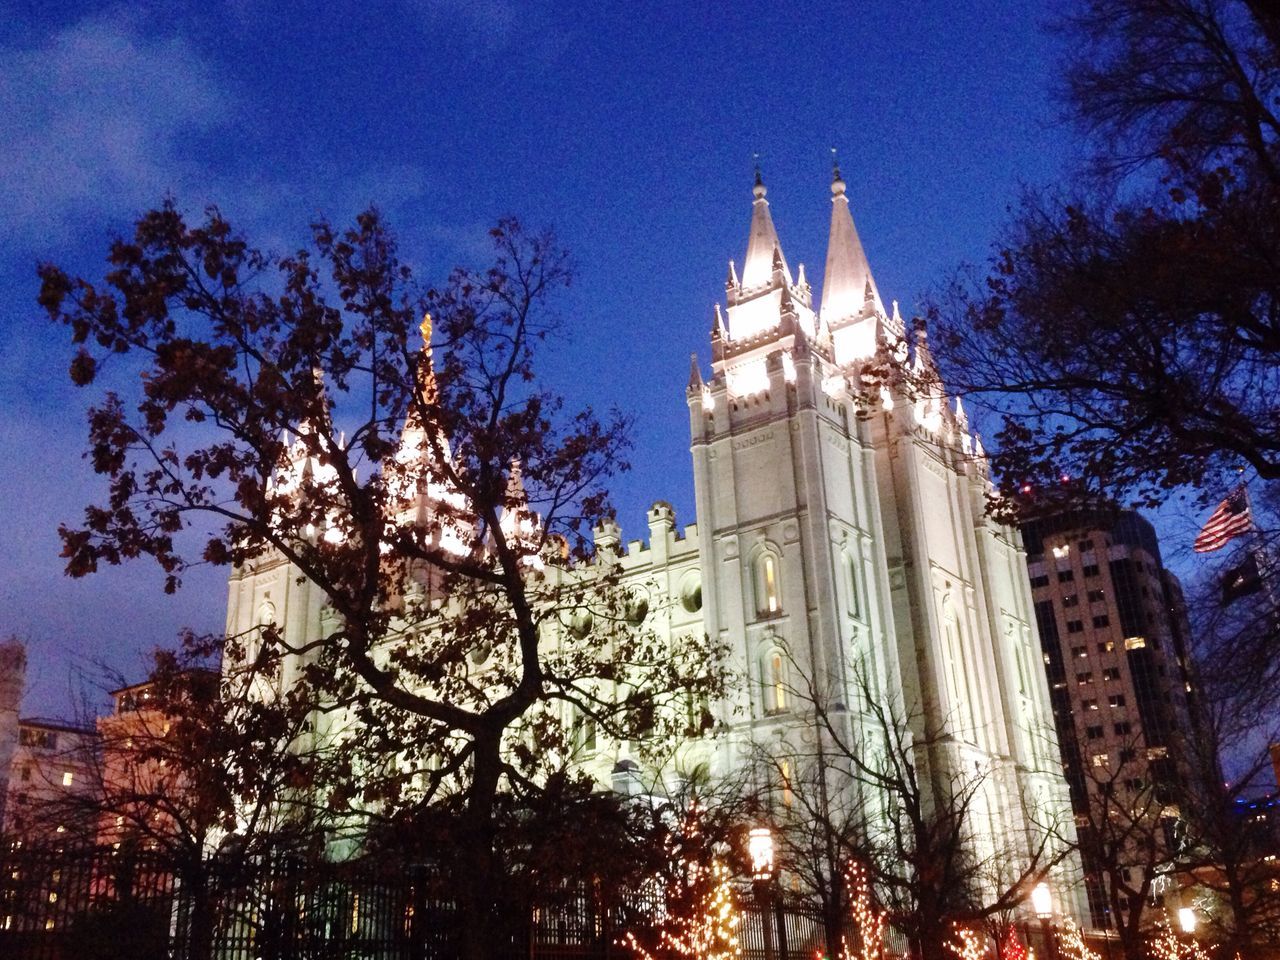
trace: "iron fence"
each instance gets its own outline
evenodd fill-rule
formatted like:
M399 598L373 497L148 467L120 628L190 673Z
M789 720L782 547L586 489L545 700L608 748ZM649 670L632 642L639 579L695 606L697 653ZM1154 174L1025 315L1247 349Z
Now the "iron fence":
M145 852L126 853L100 849L68 851L22 849L0 853L0 957L14 960L455 960L459 947L457 906L441 877L425 867L391 868L372 862L321 864L283 856L210 863L177 864ZM502 960L624 960L632 955L621 943L624 933L653 923L656 904L637 898L605 905L588 884L539 905L503 904L492 911ZM778 902L769 908L768 925L748 893L741 898L739 936L745 960L811 960L825 953L822 917L800 904Z

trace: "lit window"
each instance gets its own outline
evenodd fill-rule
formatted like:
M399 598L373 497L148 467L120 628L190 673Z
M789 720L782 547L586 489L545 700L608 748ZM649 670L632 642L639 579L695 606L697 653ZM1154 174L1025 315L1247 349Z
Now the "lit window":
M783 712L788 709L786 671L786 665L782 653L776 651L770 654L768 661L767 684L767 710L771 713Z
M1101 753L1092 755L1092 765L1095 767L1102 767L1106 766L1109 760L1109 755L1106 753Z
M1132 650L1145 648L1146 644L1146 639L1141 636L1131 636L1124 640L1126 650Z
M793 796L791 776L791 766L789 760L784 759L779 762L779 768L782 791L783 802L785 806L791 807L793 802Z
M62 778L62 784L64 787L68 787L72 785L74 778L73 771L64 771Z
M1070 552L1070 545L1066 544L1052 547L1052 553L1055 558L1064 558L1069 556Z
M765 549L757 555L752 565L753 586L757 613L759 617L770 617L778 615L781 611L781 563L777 554Z
M776 613L779 608L777 582L777 570L775 558L767 554L763 561L763 572L765 605L768 612Z

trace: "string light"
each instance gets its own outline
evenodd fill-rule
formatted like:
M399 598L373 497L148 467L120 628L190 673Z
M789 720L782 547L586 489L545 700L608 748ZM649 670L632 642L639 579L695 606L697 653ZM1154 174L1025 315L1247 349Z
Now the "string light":
M1034 960L1028 947L1024 945L1016 931L1010 931L1005 941L1001 955L1004 960Z
M863 865L855 862L848 865L845 870L845 883L850 895L850 912L855 927L857 944L856 951L851 946L847 936L843 938L840 960L881 960L883 953L883 943L886 914L876 909L874 904L871 885L867 871Z
M1156 933L1149 943L1150 952L1154 960L1209 960L1209 954L1201 945L1193 940L1184 940L1176 934L1166 921L1162 920L1158 924Z
M1058 934L1059 956L1064 960L1101 960L1101 955L1090 949L1085 942L1082 933L1076 926L1069 916L1064 921L1063 930Z
M657 960L657 956L667 957L673 955L701 960L741 960L742 952L737 933L740 917L730 880L730 870L718 860L713 860L708 868L692 855L677 856L673 857L681 868L663 891L662 922L652 951L631 932L627 932L620 942L642 960ZM690 810L682 831L685 849L697 846L691 843L699 834L698 812L695 804Z
M984 960L986 953L986 938L973 930L955 925L953 931L956 939L948 942L944 945L960 960Z

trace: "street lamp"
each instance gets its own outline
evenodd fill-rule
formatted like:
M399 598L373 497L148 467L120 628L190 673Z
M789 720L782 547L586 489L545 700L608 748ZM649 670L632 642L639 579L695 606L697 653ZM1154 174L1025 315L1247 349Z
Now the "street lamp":
M1190 907L1181 907L1178 911L1178 918L1180 927L1182 932L1190 936L1195 934L1197 926L1197 918L1194 908Z
M770 907L770 901L774 871L774 843L771 831L768 827L752 828L748 835L748 854L752 871L753 890L761 917L765 960L773 960L774 955L773 946L772 917Z
M1043 881L1035 885L1031 892L1031 898L1033 910L1040 921L1042 936L1051 960L1058 960L1058 948L1051 923L1053 914L1053 901L1051 888Z

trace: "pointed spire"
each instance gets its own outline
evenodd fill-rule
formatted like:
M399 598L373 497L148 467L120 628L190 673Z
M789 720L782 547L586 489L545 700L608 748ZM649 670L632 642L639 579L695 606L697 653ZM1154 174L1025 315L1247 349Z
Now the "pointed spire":
M726 282L726 286L736 289L740 284L734 261L730 259L728 274Z
M723 339L727 336L720 304L717 302L714 306L714 318L712 332L713 339Z
M826 322L833 324L860 314L868 303L878 313L883 313L883 307L849 209L845 183L842 179L838 165L833 162L832 199L832 214L821 304L821 316Z
M499 524L508 545L524 552L523 562L528 563L536 561L531 552L536 548L540 526L540 517L528 507L528 496L523 482L521 460L514 458L510 462L510 468L504 495L503 511L499 519Z
M929 348L927 326L925 319L921 317L914 317L913 322L913 329L915 336L914 366L916 374L936 374L936 367Z
M798 266L796 285L801 288L808 286L806 275L804 262L800 262Z
M748 245L741 277L741 285L745 290L762 286L769 282L775 269L775 260L779 261L785 278L790 284L790 274L785 261L771 216L768 202L765 198L767 192L757 165L753 193L754 199Z
M691 363L690 376L688 385L690 389L694 389L701 388L704 384L699 365L698 357L696 353L691 353Z

